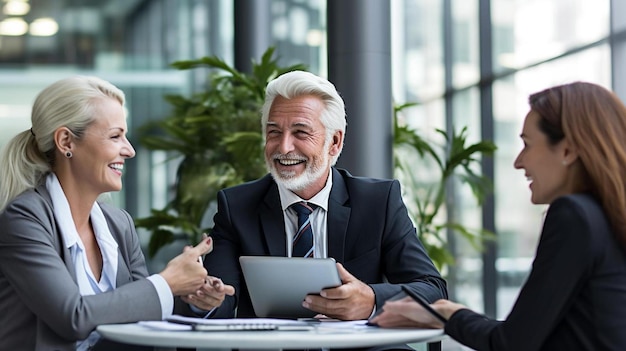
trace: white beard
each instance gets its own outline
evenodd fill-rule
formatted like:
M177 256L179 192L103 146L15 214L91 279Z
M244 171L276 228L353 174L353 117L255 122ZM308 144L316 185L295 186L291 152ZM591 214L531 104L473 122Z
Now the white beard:
M274 165L274 160L276 156L273 156L269 161L266 157L266 165L270 172L276 182L292 192L302 191L313 184L320 178L326 175L328 170L324 166L330 164L330 155L325 154L321 161L321 165L317 166L307 163L305 170L300 176L296 176L295 171L285 171L279 172ZM324 150L327 150L329 145L324 145Z
M318 179L326 174L327 170L322 167L317 168L313 169L307 166L304 173L299 176L295 176L295 172L291 171L287 172L278 172L275 167L270 167L270 172L277 183L282 185L287 189L293 192L301 191L305 189L314 183Z

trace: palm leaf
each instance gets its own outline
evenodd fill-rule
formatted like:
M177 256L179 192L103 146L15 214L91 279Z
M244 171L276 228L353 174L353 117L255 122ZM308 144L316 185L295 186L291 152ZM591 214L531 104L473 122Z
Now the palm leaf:
M468 132L466 126L457 132L452 127L452 135L441 129L435 129L436 134L444 141L440 144L422 138L417 131L400 124L398 115L402 110L417 105L413 103L408 103L394 107L394 162L396 175L402 180L405 201L416 226L418 235L431 258L439 269L455 262L447 247L447 232L452 231L459 234L478 250L482 248L483 241L491 237L489 232L482 230L472 230L455 221L451 218L441 218L441 213L446 207L446 186L450 179L457 179L463 184L469 186L476 201L480 206L492 188L491 181L477 172L476 169L480 169L480 157L491 155L496 149L495 145L487 140L468 145L467 138ZM416 180L415 163L406 153L412 153L423 161L436 164L440 173L436 181L430 182Z

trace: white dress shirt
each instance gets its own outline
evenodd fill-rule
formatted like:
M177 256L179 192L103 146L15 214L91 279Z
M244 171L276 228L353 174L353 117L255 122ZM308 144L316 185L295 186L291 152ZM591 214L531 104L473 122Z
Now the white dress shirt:
M298 220L296 211L289 207L295 203L305 201L317 205L317 208L311 213L310 218L314 241L314 258L328 258L327 241L327 218L329 195L332 188L332 172L329 171L328 179L323 189L309 200L302 199L294 193L277 182L284 219L286 234L287 257L292 257L292 240L298 229Z
M92 295L115 290L119 256L118 245L110 231L103 213L97 202L93 206L89 216L102 256L103 264L101 277L98 282L88 262L85 248L73 221L69 204L56 175L52 173L46 178L46 186L51 196L55 218L58 222L65 246L69 249L76 273L79 290L82 296ZM163 318L171 315L173 308L173 295L165 279L159 275L154 275L147 278L153 283L158 294L161 305ZM85 339L76 343L76 350L87 350L99 340L100 336L95 330Z

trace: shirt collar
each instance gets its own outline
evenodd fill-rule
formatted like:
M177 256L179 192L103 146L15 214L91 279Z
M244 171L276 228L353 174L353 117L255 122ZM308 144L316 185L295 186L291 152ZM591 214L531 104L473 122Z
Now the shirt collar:
M75 227L68 201L58 179L54 173L50 173L46 179L46 186L50 194L52 200L54 216L59 226L63 239L64 244L68 249L77 244L84 252L84 246ZM117 270L117 253L118 245L111 233L103 213L97 202L95 201L90 213L90 218L96 238L103 254L103 259L105 263L103 266L103 275Z
M66 247L69 248L77 244L82 247L82 243L79 239L79 236L72 218L69 204L58 179L54 173L50 173L46 179L46 186L50 194L53 206L53 211L58 224Z
M332 176L333 176L332 168L330 168L328 177L324 188L309 200L305 200L301 198L294 193L283 186L280 182L276 182L278 187L281 202L282 210L285 211L290 206L295 203L303 201L309 202L314 204L322 208L326 211L328 210L328 204L330 192L332 188L333 180Z

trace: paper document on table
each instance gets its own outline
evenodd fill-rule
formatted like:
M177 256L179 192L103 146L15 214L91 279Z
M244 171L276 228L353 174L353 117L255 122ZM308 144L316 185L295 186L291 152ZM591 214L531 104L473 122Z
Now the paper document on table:
M341 321L337 320L330 320L328 321L324 320L320 320L322 321L318 324L318 328L342 329L350 329L371 328L366 324L368 320Z
M192 327L193 330L200 331L252 330L307 330L314 329L314 325L304 321L298 321L290 319L264 318L243 318L221 319L207 319L191 317L187 317L179 315L174 315L165 319L173 324L180 324Z
M166 331L219 331L272 330L309 330L317 328L330 329L352 329L371 328L366 324L368 320L345 321L329 319L313 322L288 319L260 318L207 319L174 315L163 321L140 321L138 324L147 328Z
M159 330L170 331L188 331L192 330L192 325L186 325L177 323L173 323L165 321L139 321L138 324L147 328Z

